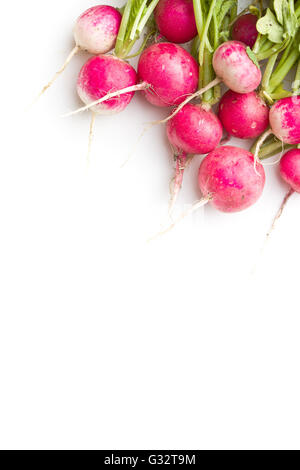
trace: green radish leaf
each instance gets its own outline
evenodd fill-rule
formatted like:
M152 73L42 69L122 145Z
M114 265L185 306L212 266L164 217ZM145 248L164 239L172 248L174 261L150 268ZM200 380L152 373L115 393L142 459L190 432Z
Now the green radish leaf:
M247 54L248 56L251 60L257 67L259 70L260 68L257 58L255 54L249 46L246 49Z
M283 6L285 2L286 4L285 0L274 0L274 8L278 22L282 25L283 25Z
M297 17L294 12L292 12L286 1L283 5L283 24L285 31L285 37L293 37L295 34L298 26L298 22Z
M232 7L236 5L236 1L234 0L228 0L224 2L222 1L221 0L221 5L217 14L217 20L219 25L221 26L225 17Z
M265 15L257 21L257 28L258 32L264 35L267 35L270 41L276 43L281 43L283 40L284 29L278 22L275 16L269 8L268 8Z

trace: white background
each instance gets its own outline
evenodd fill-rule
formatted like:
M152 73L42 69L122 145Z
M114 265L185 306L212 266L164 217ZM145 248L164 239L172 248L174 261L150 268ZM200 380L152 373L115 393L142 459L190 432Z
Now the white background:
M41 2L37 0L17 1L13 4L4 3L1 10L2 80L2 109L0 175L0 275L1 279L0 354L0 448L45 449L193 449L300 448L299 309L299 196L294 194L264 254L260 254L266 232L287 188L279 179L276 166L266 166L267 180L263 196L255 206L238 214L223 214L209 207L186 220L166 236L151 243L146 242L166 220L169 181L172 174L172 164L163 126L152 127L138 143L145 122L166 116L166 110L154 108L137 94L125 112L113 117L98 117L90 165L85 162L90 113L66 119L59 118L61 114L80 105L75 89L76 76L88 55L80 53L58 81L29 112L25 108L64 60L73 46L72 29L75 18L91 4L86 0ZM196 177L201 156L197 156L187 172L177 211L199 198ZM134 149L136 157L123 169L119 168Z

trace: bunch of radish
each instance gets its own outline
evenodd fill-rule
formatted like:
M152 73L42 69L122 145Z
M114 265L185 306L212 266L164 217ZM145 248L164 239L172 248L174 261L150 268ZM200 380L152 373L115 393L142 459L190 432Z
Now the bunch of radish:
M206 155L199 166L198 183L202 196L181 218L209 201L217 209L224 212L240 211L254 204L262 194L265 182L264 168L260 161L287 149L280 163L280 175L291 186L286 199L295 191L300 193L300 137L300 0L271 0L267 9L262 7L262 2L256 1L238 15L238 0L129 0L121 10L105 5L91 7L79 17L75 24L74 32L75 46L63 66L43 89L42 95L59 76L76 53L83 50L93 55L82 67L77 82L77 91L84 105L68 115L88 110L92 111L91 137L96 114L117 114L125 109L139 90L153 106L170 108L169 115L159 123L166 123L166 133L174 154L175 170L169 209L171 217L183 181L184 171L193 155ZM257 139L249 151L229 145L222 145L222 137L227 135L242 139ZM284 87L283 82L288 73L294 75L291 89ZM128 61L139 55L137 71ZM180 44L191 42L183 48Z

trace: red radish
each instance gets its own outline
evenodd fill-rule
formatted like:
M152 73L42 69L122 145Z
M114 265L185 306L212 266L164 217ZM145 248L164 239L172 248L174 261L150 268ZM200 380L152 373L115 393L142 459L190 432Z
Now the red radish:
M300 143L300 96L293 96L278 100L271 108L270 113L270 124L272 131L276 137L286 144L292 144L292 145Z
M280 162L279 168L282 179L291 186L292 190L296 192L300 193L300 149L292 149L285 153Z
M241 94L228 90L223 96L220 101L218 115L225 129L229 135L244 139L256 138L266 130L269 124L269 109L264 100L255 92Z
M227 41L219 46L215 52L213 58L213 65L216 75L232 90L238 93L248 93L255 90L260 84L262 76L259 68L248 55L246 45L238 41Z
M216 148L219 144L222 137L222 126L217 116L212 111L203 109L200 105L186 104L167 124L167 135L170 142L174 148L179 149L190 154L205 154Z
M88 9L77 19L74 30L74 36L76 44L80 49L85 50L92 54L104 54L110 51L114 48L122 19L122 16L118 10L108 5L99 5Z
M135 87L137 80L137 76L135 71L131 65L126 62L111 55L100 55L91 58L83 66L79 74L77 85L77 90L82 101L88 105L110 93L115 92L121 88ZM91 107L91 110L97 114L114 114L120 112L125 109L132 99L135 91L131 91L120 96L113 97Z
M198 65L195 59L184 49L176 44L164 43L150 45L141 55L138 66L138 74L140 81L148 83L151 87L144 92L146 98L151 104L161 107L172 106L181 103L189 94L194 93L197 88L199 75Z
M269 115L270 126L271 128L264 133L257 142L255 150L255 162L258 158L260 149L266 139L269 135L273 134L284 144L296 145L300 143L300 96L293 96L285 98L279 100L271 107Z
M257 172L254 168L254 159L253 154L243 149L231 146L224 146L216 149L208 154L204 159L200 165L198 179L199 187L203 195L204 199L211 202L218 210L225 212L234 212L243 210L254 204L262 194L265 182L265 174L263 166L258 161L257 166Z
M258 34L256 27L257 20L258 20L257 16L249 13L239 17L234 23L231 32L232 39L242 42L251 48L253 47L256 41Z
M291 187L286 194L280 207L273 221L270 229L267 234L267 238L269 238L275 227L277 221L278 221L282 214L287 202L294 192L300 193L300 149L296 148L297 149L292 149L285 153L281 159L279 167L280 175L285 182Z
M205 154L216 148L219 144L222 137L222 127L220 121L212 111L203 109L200 105L186 104L175 117L168 122L166 127L168 139L174 149L175 157L175 175L171 195L171 199L169 209L169 213L171 213L182 185L184 171L187 163L187 154Z
M209 153L203 160L200 166L198 176L198 184L203 196L200 200L195 203L167 228L150 239L151 240L170 231L179 222L202 206L209 202L217 209L223 212L231 213L243 210L254 204L259 198L263 191L265 183L265 174L263 166L258 161L256 172L254 168L254 159L253 154L243 149L232 146L221 146Z
M103 54L112 50L115 45L119 30L122 18L122 16L118 10L110 6L104 5L99 5L91 8L84 12L77 20L74 29L74 38L76 44L59 71L55 74L53 78L42 90L38 96L37 99L50 87L65 69L75 54L76 54L81 50L85 50L92 54Z
M137 84L137 76L136 72L130 64L112 55L100 55L93 57L86 62L80 71L77 83L77 91L79 96L86 105L92 112L92 116L90 128L87 160L89 161L89 157L90 153L96 114L115 114L124 110L128 105L132 99L136 90L140 88ZM120 87L128 91L120 96L118 91Z
M193 0L160 0L154 12L155 19L160 33L169 41L175 43L184 43L193 39L197 34L197 30L193 6Z

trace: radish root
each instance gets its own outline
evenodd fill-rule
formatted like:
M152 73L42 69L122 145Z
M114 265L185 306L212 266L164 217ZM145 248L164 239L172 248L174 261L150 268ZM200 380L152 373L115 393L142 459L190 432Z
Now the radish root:
M209 196L204 197L198 201L197 201L193 204L185 211L168 227L164 230L160 232L148 239L148 242L152 241L167 233L172 230L175 226L185 218L195 212L196 210L205 205L212 199L212 195L207 195Z
M47 89L51 87L52 85L60 75L61 74L63 73L67 66L75 55L79 52L80 48L80 47L76 45L71 52L67 58L61 69L58 70L50 82L46 85L43 88L35 100L34 103L47 91Z
M191 95L185 100L176 108L172 114L163 120L157 121L155 121L151 124L162 124L167 122L171 119L188 103L193 99L200 96L210 89L222 82L222 80L218 77L212 81L205 87L199 90L193 94Z
M103 102L108 100L112 98L120 96L124 94L133 92L145 90L151 87L146 82L142 82L142 83L128 87L125 88L114 92L109 93L103 97L89 104L74 111L62 115L62 117L68 117L82 112L88 110L92 107Z
M257 162L259 159L259 152L264 142L267 138L269 135L273 134L272 130L270 129L267 130L267 131L263 133L257 142L254 155L254 169L257 174L258 174L257 170L256 169Z
M92 114L90 126L89 135L88 145L87 160L87 164L89 167L90 161L90 159L92 144L94 134L95 122L96 115L93 111L91 114Z
M295 191L291 188L290 188L288 192L287 192L279 209L275 217L274 218L270 229L266 236L266 240L267 240L271 237L270 236L274 230L278 221L280 218L287 203L289 199Z
M186 153L183 152L178 155L175 155L175 174L171 181L170 188L171 197L169 202L169 206L168 213L171 219L173 213L177 198L182 186L184 173L187 166L190 161L191 161L192 157L187 157Z

